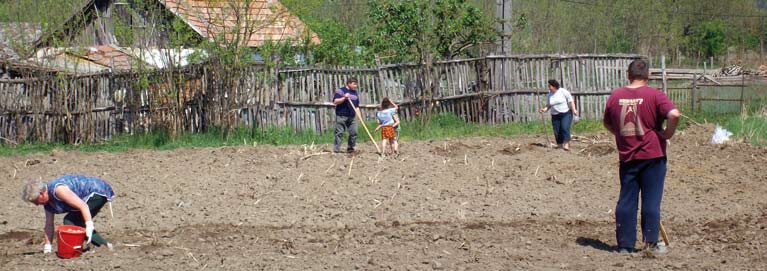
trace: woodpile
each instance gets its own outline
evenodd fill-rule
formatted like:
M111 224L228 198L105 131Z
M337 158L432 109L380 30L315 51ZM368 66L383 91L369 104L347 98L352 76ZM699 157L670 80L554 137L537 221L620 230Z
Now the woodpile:
M760 71L756 71L750 70L739 65L733 64L732 65L728 65L722 68L716 76L719 77L737 76L750 75L760 75Z

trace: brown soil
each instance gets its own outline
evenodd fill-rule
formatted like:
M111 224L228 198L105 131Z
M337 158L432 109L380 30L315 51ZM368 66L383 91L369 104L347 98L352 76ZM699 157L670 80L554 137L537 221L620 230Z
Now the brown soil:
M7 202L0 210L0 270L122 269L127 270L261 270L359 269L370 270L512 270L566 270L665 269L690 270L767 270L767 170L762 170L767 158L767 149L741 144L714 146L707 144L714 127L698 125L678 135L669 147L669 170L663 204L663 222L672 240L668 256L652 259L639 254L623 255L615 253L613 212L619 188L617 177L617 155L609 137L601 134L578 138L570 152L541 147L545 137L524 136L419 142L407 142L400 156L379 159L372 146L360 146L361 152L355 156L336 154L307 155L331 148L327 146L249 146L168 151L132 151L125 153L91 153L67 152L0 159L1 195ZM68 261L41 254L43 210L20 202L19 189L24 180L35 178L49 179L65 173L83 173L99 176L112 183L117 193L112 220L106 207L96 218L96 227L117 247L115 251L98 250Z

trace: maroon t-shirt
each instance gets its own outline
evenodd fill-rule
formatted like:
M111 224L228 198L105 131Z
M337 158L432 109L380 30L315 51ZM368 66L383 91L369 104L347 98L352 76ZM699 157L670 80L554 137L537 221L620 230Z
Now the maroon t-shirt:
M639 88L632 88L624 87L614 90L607 101L604 116L605 120L614 130L620 161L626 162L634 160L652 159L666 156L666 140L662 137L663 123L668 113L677 107L663 92L651 87L644 86Z

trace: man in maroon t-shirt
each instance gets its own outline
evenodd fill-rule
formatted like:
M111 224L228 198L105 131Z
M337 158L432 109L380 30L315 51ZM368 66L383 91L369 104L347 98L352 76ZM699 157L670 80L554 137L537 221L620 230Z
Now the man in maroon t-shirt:
M623 253L632 253L637 238L636 232L638 201L641 192L642 206L641 211L642 233L646 251L652 253L665 253L667 248L658 246L661 203L666 172L666 141L674 135L681 114L665 94L654 88L646 86L649 79L649 68L646 61L639 59L630 64L628 70L629 85L613 91L607 102L603 122L604 126L614 135L619 153L620 166L619 171L621 187L615 215L616 221L616 233L619 251ZM662 124L667 119L665 130Z

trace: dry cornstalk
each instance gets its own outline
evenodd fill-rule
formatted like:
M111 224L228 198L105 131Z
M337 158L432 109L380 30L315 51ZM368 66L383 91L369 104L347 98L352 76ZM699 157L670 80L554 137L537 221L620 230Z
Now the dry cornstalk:
M8 139L9 138L0 137L0 139L4 140L9 143L13 145L17 145L19 144L15 141Z
M335 166L336 162L334 159L333 162L330 167L329 167L325 170L325 174L326 173L330 170Z
M490 185L488 180L486 177L485 180L486 188L485 197L488 197L489 193L491 193ZM477 181L479 181L479 177L477 177Z
M346 175L351 176L352 167L353 167L354 156L353 156L350 162L349 168L348 170L348 174Z
M398 184L397 188L393 194L390 198L390 201L392 201L397 194L398 192L401 188L401 183L398 183Z
M370 178L371 177L368 177L371 182L372 183L374 184L378 182L378 176L380 175L381 171L379 170L374 177Z
M199 261L195 258L191 252L187 252L187 255L191 257L196 263L199 263Z

